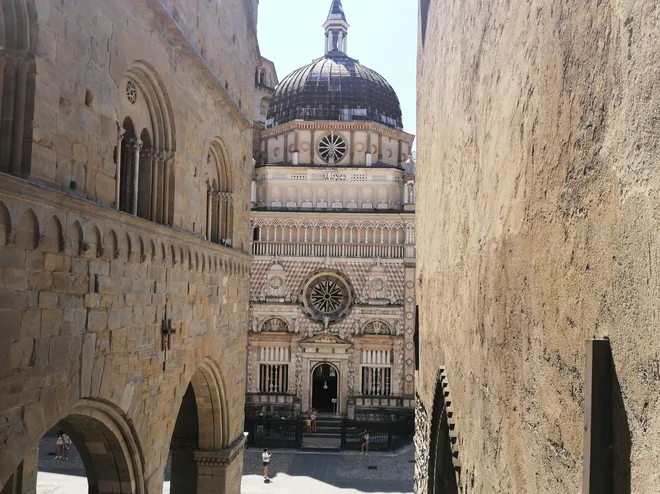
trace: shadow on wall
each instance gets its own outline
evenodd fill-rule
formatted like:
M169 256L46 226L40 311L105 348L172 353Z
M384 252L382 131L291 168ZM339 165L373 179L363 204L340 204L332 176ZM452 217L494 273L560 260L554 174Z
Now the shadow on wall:
M613 435L612 439L613 463L613 494L631 494L631 434L625 409L624 402L615 364L610 349L610 358L612 382L612 425Z
M595 339L586 341L585 406L584 469L583 486L583 494L631 494L631 436L623 396L609 339Z

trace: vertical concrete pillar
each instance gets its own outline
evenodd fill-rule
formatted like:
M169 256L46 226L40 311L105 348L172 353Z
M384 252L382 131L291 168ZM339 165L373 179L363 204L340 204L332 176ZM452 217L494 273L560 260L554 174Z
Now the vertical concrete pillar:
M240 487L243 470L243 452L245 441L245 436L241 435L242 436L229 447L218 451L207 451L199 450L194 452L194 456L197 467L196 491L190 490L186 492L190 493L195 492L198 494L240 494Z

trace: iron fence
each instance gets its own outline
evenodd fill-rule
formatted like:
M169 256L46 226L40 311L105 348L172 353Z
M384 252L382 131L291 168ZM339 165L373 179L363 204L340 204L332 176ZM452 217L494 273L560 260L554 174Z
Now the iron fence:
M374 451L393 451L411 442L414 434L414 417L407 417L397 421L387 422L358 421L345 419L342 421L341 444L341 450L359 450L361 446L363 434L367 431L369 435L369 450Z
M291 419L271 418L254 418L246 417L245 427L245 431L248 432L247 444L252 447L265 448L289 448L298 449L302 447L303 429L303 422L301 417Z

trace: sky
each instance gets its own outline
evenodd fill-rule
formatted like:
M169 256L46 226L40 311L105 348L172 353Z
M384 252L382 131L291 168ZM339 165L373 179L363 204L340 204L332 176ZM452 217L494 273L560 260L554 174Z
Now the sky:
M415 135L416 119L416 80L417 0L341 0L350 27L348 34L348 55L384 76L393 87L399 97L402 106L404 130ZM280 80L296 69L324 55L324 30L322 26L327 18L332 0L260 0L258 32L261 54L274 62Z

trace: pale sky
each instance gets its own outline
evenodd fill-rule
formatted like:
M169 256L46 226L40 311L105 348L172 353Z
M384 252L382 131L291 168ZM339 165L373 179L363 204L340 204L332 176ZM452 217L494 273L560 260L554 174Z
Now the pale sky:
M417 32L417 0L341 0L350 26L348 36L348 55L384 76L391 84L399 97L402 106L404 130L415 135L416 121L416 54ZM332 0L260 0L258 32L261 54L275 63L280 81L296 69L324 55L324 30L322 26L326 20Z

